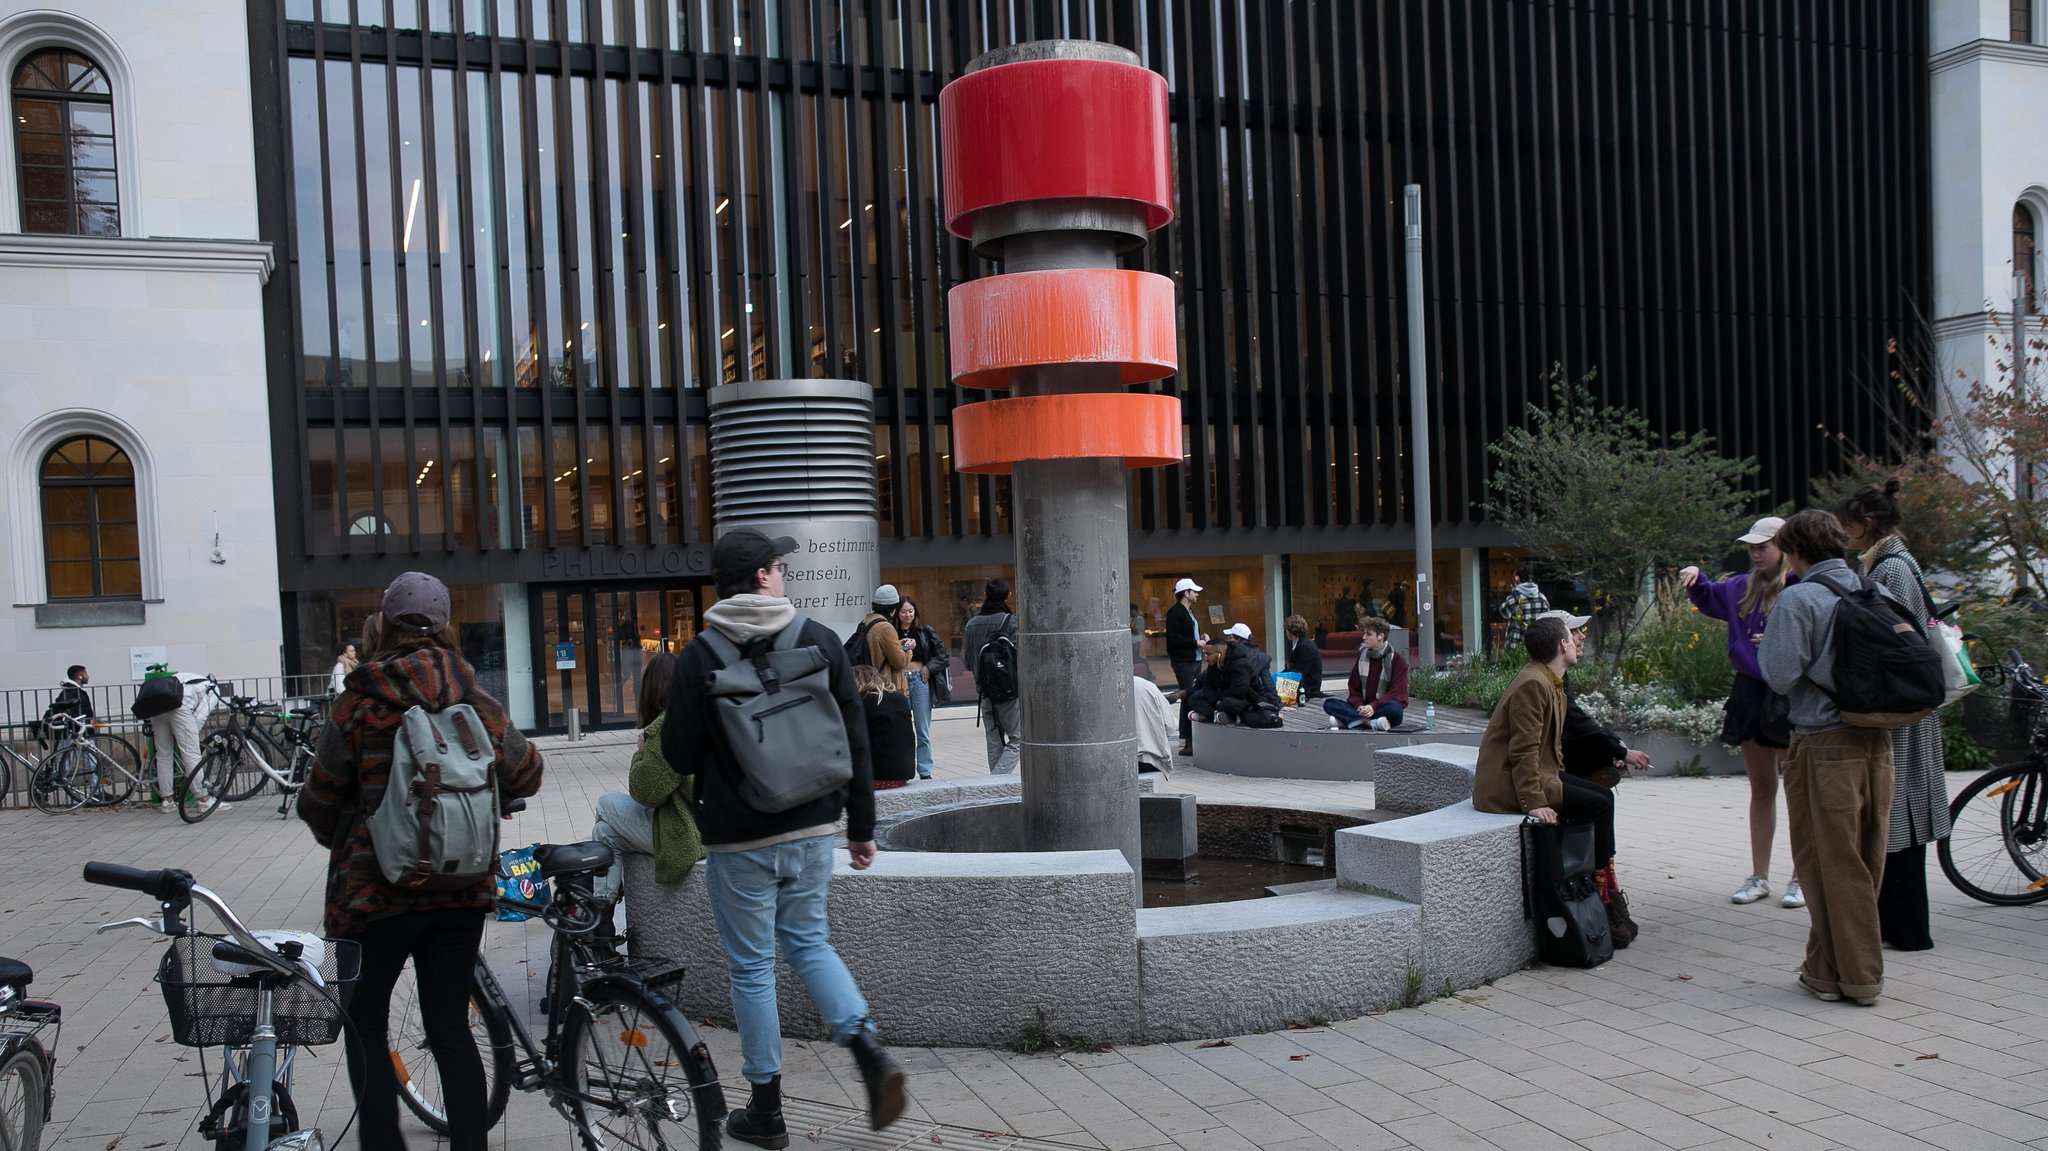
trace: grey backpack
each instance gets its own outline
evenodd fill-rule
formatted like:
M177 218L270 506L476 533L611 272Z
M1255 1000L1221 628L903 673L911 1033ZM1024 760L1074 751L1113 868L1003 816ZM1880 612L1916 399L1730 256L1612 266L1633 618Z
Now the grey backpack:
M380 870L389 883L408 890L444 890L471 887L494 873L498 852L499 808L495 770L496 750L481 717L469 704L457 704L435 713L416 705L405 712L394 740L389 781L368 823Z
M773 641L750 657L714 627L699 633L721 665L709 678L709 701L739 772L741 798L756 811L773 814L793 809L848 785L853 775L848 735L838 701L832 691L832 664L826 651L796 642L806 621L800 613Z

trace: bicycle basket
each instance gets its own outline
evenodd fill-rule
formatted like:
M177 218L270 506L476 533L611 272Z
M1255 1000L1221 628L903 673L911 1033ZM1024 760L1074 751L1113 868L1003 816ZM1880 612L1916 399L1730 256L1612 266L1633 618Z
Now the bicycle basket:
M211 951L217 939L210 936L183 936L173 939L160 964L157 977L164 995L175 1043L192 1047L247 1044L253 1038L257 993L254 979L229 977L216 969ZM273 1021L279 1044L306 1046L330 1044L342 1036L342 1013L317 989L302 979L274 992ZM326 957L318 969L328 989L345 1009L353 983L360 974L360 945L349 940L328 940Z

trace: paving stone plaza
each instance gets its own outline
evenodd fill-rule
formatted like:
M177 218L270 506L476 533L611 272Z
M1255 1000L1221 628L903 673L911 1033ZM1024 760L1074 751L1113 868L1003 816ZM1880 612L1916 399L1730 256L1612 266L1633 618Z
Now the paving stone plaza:
M1966 900L1936 871L1930 882L1935 951L1886 955L1886 995L1874 1008L1813 1001L1793 984L1807 917L1772 900L1735 907L1726 895L1746 870L1746 783L1740 778L1630 780L1620 791L1620 868L1645 935L1593 972L1538 967L1411 1009L1261 1035L1028 1055L985 1049L897 1049L911 1076L912 1110L887 1132L867 1132L851 1059L803 1040L785 1044L793 1146L825 1148L1341 1149L1415 1148L1814 1149L2048 1149L2048 908L1995 909ZM65 1005L55 1115L44 1146L61 1151L199 1148L200 1052L173 1046L153 974L161 943L138 932L93 934L97 923L149 911L143 898L81 883L85 859L188 868L258 926L316 927L324 862L302 826L253 801L195 827L138 810L51 817L33 810L0 810L0 834L15 875L0 906L0 950L36 967L36 993ZM610 732L576 743L543 739L546 787L506 833L507 844L584 838L595 798L622 783L631 736ZM1182 767L1160 786L1210 800L1373 807L1372 784L1238 778ZM294 1095L334 1145L351 1107L338 1046L303 1052ZM547 932L538 924L491 924L485 948L502 982L534 1012ZM535 1096L515 1094L490 1146L535 1151L573 1146L571 1128ZM962 780L984 772L982 739L967 708L935 716L938 776ZM743 1099L736 1034L714 1026L704 1029L734 1102ZM408 1118L411 1147L440 1145ZM1790 870L1782 834L1773 874Z

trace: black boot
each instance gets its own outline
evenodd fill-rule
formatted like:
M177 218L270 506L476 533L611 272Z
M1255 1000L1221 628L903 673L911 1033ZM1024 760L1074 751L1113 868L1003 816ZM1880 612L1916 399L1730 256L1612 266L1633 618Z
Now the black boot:
M871 1130L880 1131L900 1117L905 1107L906 1074L886 1051L873 1032L862 1030L849 1039L848 1046L856 1061L867 1091Z
M728 1115L725 1130L733 1138L762 1148L777 1149L788 1147L789 1139L782 1114L781 1078L779 1074L764 1084L751 1084L752 1090L747 1106Z

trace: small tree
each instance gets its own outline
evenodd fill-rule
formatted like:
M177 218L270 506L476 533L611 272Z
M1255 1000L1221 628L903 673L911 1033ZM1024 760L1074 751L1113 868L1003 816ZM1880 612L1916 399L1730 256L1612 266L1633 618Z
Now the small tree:
M1592 594L1609 654L1619 660L1643 611L1648 581L1654 572L1671 571L1723 546L1757 497L1747 484L1759 471L1754 458L1732 460L1719 455L1707 433L1657 434L1639 411L1602 404L1590 388L1595 372L1569 384L1556 367L1544 379L1552 386L1549 407L1528 406L1528 427L1510 429L1488 449L1496 461L1485 512L1547 558L1553 567L1582 581Z

